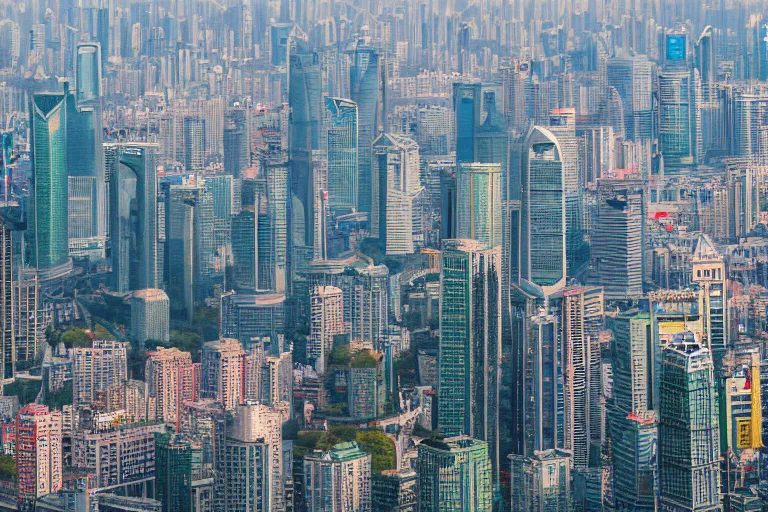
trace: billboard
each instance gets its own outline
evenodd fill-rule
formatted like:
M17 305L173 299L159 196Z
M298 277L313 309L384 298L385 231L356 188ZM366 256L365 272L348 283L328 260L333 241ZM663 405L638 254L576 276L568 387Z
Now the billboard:
M668 34L666 37L666 61L680 62L686 60L686 34Z

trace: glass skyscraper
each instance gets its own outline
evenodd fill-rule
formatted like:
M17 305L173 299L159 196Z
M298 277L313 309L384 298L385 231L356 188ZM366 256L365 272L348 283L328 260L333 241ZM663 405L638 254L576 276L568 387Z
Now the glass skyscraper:
M566 250L565 237L566 233L564 178L564 171L560 146L556 137L546 128L536 126L531 129L526 139L522 160L521 238L520 270L522 278L546 289L564 284L566 275Z
M348 212L358 207L358 192L359 180L363 179L359 172L360 161L358 131L358 106L352 101L346 99L326 97L325 102L327 117L327 123L328 197L329 210L334 213ZM371 153L369 140L367 153L368 163L368 178L370 182L370 158ZM366 211L370 212L370 198L368 198L369 206Z
M40 270L52 270L68 263L68 183L67 106L66 93L43 93L34 95L30 106L31 116L31 155L32 171L28 218L28 232L31 250L30 264Z
M482 164L478 163L458 164L457 181L457 210L456 214L457 230L457 238L478 240L486 247L491 248L501 245L502 241L501 195L501 165L493 163Z
M350 97L357 104L359 111L359 135L358 140L359 176L355 184L357 188L356 194L358 211L370 213L372 201L372 187L371 146L379 131L379 126L383 121L381 112L382 106L382 80L380 76L379 54L377 49L363 45L361 41L351 53L352 61L350 68Z

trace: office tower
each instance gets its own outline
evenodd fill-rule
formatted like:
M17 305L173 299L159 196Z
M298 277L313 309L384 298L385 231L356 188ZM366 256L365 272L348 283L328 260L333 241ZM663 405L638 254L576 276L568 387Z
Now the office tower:
M13 248L13 232L16 228L16 224L10 220L8 215L0 213L0 380L12 379L15 373L16 351L16 344L15 327L20 313L16 298L14 282L15 275Z
M270 342L274 353L279 353L286 323L286 298L284 294L269 293L251 294L242 294L234 292L222 294L220 305L220 336L238 339L247 346L255 339L265 339Z
M482 164L478 163L458 164L457 181L456 238L476 240L489 249L500 246L502 241L501 230L502 219L500 214L501 206L501 165L494 163Z
M609 192L599 200L597 225L592 234L592 264L594 268L594 283L604 288L606 298L610 300L625 300L642 296L644 276L645 213L642 191L621 190L613 193Z
M245 352L240 342L235 339L223 338L219 340L205 343L202 350L202 371L200 389L201 397L214 399L222 404L226 410L233 410L243 401L242 390L242 384L244 377Z
M256 384L260 389L261 401L267 405L277 407L288 404L289 415L293 412L293 360L291 352L283 352L278 356L267 356L263 358L263 365L261 369L261 379Z
M566 221L566 209L564 187L564 169L561 150L557 138L546 128L534 126L526 138L523 149L521 182L522 186L521 214L520 265L520 277L542 287L546 292L563 286L566 275L566 245L565 241Z
M114 290L120 292L157 287L160 283L159 267L162 268L158 256L157 173L155 161L158 146L153 144L128 143L106 147L108 157L112 153L116 167L110 170L109 179L110 203L110 235L113 284Z
M652 358L649 353L650 337L650 315L631 310L610 319L607 325L613 333L611 348L611 364L613 372L612 400L608 409L608 420L612 445L611 453L614 500L618 511L654 511L658 487L655 448L658 441L658 422L656 414L649 410L650 404L649 395Z
M228 107L225 112L223 136L223 157L224 173L235 178L240 178L243 172L250 167L250 151L248 135L249 134L246 109L237 105L232 107Z
M165 200L165 232L166 240L165 259L166 289L173 306L179 308L181 313L191 320L196 302L203 302L211 291L216 273L214 218L213 196L211 190L203 180L191 176L187 181L177 185L164 182Z
M221 458L223 473L215 475L215 495L224 502L220 510L249 512L270 511L281 512L285 510L284 479L288 476L284 470L282 434L281 427L283 420L281 413L265 405L246 404L237 407L233 424L227 427L226 438L222 452L213 454L217 459Z
M288 95L291 112L289 134L289 159L291 170L290 195L297 200L300 211L294 207L294 232L300 229L304 236L301 245L312 246L314 242L315 206L314 201L316 195L312 151L322 149L324 111L325 106L322 94L322 70L317 53L310 52L305 42L295 38L288 59Z
M621 100L623 115L623 126L626 139L631 140L638 140L642 138L651 138L653 134L652 77L652 64L646 56L639 55L630 57L612 57L607 59L606 66L607 86L615 89Z
M21 408L16 416L15 429L15 445L14 449L18 486L18 511L35 511L35 499L56 492L62 488L63 481L62 448L62 412L57 410L50 411L46 405L28 404Z
M386 133L379 136L372 144L372 178L371 237L378 238L381 249L387 254L410 254L414 252L412 215L414 196L421 190L418 146L411 138Z
M127 370L127 343L114 341L94 340L92 348L73 348L72 362L73 388L73 407L91 405L95 401L104 398L103 394L112 386L126 381L128 377Z
M133 292L130 299L131 309L131 338L139 343L143 343L148 340L157 340L164 343L168 342L170 338L170 300L164 291L159 289L145 289Z
M418 482L417 473L409 468L400 470L386 470L372 475L372 502L374 511L387 511L394 510L400 512L416 512L418 508L417 498L418 492Z
M371 150L372 144L379 133L384 120L382 112L384 99L382 89L384 81L381 76L379 51L375 48L366 46L359 40L356 47L349 52L351 60L350 67L350 99L357 104L358 110L358 179L356 183L357 187L357 211L370 213L373 200L372 189L372 155Z
M500 247L488 248L482 243L471 240L455 240L446 243L442 253L441 274L440 331L438 373L439 382L438 427L445 436L468 435L486 442L486 450L494 468L498 468L499 407L501 340L501 288L498 274L501 262Z
M729 125L726 129L729 133L725 134L725 143L729 149L729 153L739 158L763 158L764 136L763 125L760 119L760 112L764 112L768 104L768 94L765 88L747 88L727 92L731 93L722 100L730 107L726 112L732 116L732 133Z
M456 163L475 162L475 131L481 123L482 117L482 83L453 83L453 99L454 119L456 130Z
M700 287L703 328L706 337L705 342L710 351L713 363L718 370L728 347L729 323L728 276L724 259L718 252L714 244L708 235L703 234L698 236L692 259L692 281Z
M213 223L214 235L213 246L215 254L222 265L227 261L231 247L231 226L232 218L240 212L241 206L241 199L240 180L233 176L224 174L205 177L205 185L211 193L213 208Z
M386 398L386 390L384 384L384 368L383 353L366 351L359 354L350 362L350 366L347 372L347 379L348 413L351 418L362 419L375 418L384 412L384 402Z
M125 425L115 428L81 430L72 434L72 466L79 468L92 474L90 481L91 488L96 493L106 491L127 496L144 496L155 489L156 466L157 462L155 440L155 435L165 433L167 427L161 423Z
M387 328L389 324L389 298L388 293L389 271L385 265L371 265L356 268L349 282L344 286L345 302L349 307L344 312L350 323L350 341L359 343L363 346L369 346L376 350L382 350L386 337Z
M88 53L89 49L93 50L93 44L78 45L78 66L83 65L77 70L78 80L75 95L65 91L67 111L66 116L67 164L68 179L69 249L71 257L80 257L103 258L104 254L106 226L105 218L106 194L102 137L102 113L100 99L100 57L95 53Z
M513 512L536 512L541 511L566 512L572 509L571 467L570 456L568 452L556 448L542 451L535 451L532 456L510 455L511 465L510 473L511 477L511 499Z
M291 280L289 264L289 198L288 165L284 158L270 158L262 159L261 164L262 172L266 171L267 184L266 189L266 208L269 221L269 237L264 233L271 246L269 253L271 259L265 273L264 277L269 285L262 288L272 290L279 293L284 293L290 289ZM259 241L263 240L259 236Z
M157 500L161 502L163 512L184 512L190 510L192 493L192 447L189 441L185 440L180 436L168 434L157 435L155 439L156 463L157 478L156 476Z
M205 166L206 142L207 137L206 126L206 120L195 117L185 117L183 120L183 137L184 159L185 169L189 172L202 170Z
M258 288L259 271L258 267L261 259L262 246L259 242L258 237L260 233L258 221L266 215L259 215L253 206L246 206L238 214L233 216L231 222L232 258L232 282L228 283L228 287L233 287L239 290L255 292Z
M35 278L14 280L14 296L16 300L16 306L18 313L14 322L14 333L16 349L16 361L33 361L45 340L44 333L46 326L40 300L39 280Z
M182 403L186 400L194 400L196 393L196 378L194 366L190 354L174 347L169 349L158 347L156 351L148 353L145 368L145 379L147 383L148 397L154 400L155 417L168 423L176 423L182 410Z
M685 332L677 335L664 349L660 387L659 442L659 482L660 510L710 511L721 510L720 493L719 411L713 363L708 349L695 342L691 332Z
M726 163L728 202L728 240L734 243L746 237L759 222L761 210L759 195L758 177L759 172L757 168L746 159L728 159Z
M509 157L509 137L503 116L500 111L501 103L501 88L496 85L484 85L482 93L483 112L484 120L475 130L473 143L474 157L473 162L501 165L501 173L505 180L512 178L508 174L509 167L508 163ZM506 192L502 195L506 199Z
M599 332L602 326L604 314L603 289L596 287L566 288L563 294L562 346L564 385L564 431L563 448L571 452L573 468L585 469L599 459L602 439L604 435L600 401L601 397L601 351Z
M28 235L31 252L29 263L40 270L51 272L57 269L63 269L70 263L68 252L68 174L67 163L68 157L67 134L67 92L59 93L34 94L30 106L30 139L32 171L30 189L28 220Z
M428 439L419 444L417 463L418 472L419 512L439 512L445 510L471 510L481 512L488 512L492 511L493 493L493 477L487 443L465 436L437 439Z
M355 441L337 444L325 452L316 451L304 457L304 495L308 512L368 512L372 512L371 493L371 472L372 458L370 454L362 450Z
M359 138L359 127L358 106L352 101L341 98L325 97L325 102L327 133L327 156L328 206L331 213L345 213L354 210L358 207L358 189L360 182L359 168L362 162L360 153ZM367 153L370 159L370 148Z
M313 289L310 298L310 334L307 340L306 354L308 359L313 365L316 371L320 374L324 373L327 358L333 348L334 336L344 333L343 298L341 289L331 286L320 286Z

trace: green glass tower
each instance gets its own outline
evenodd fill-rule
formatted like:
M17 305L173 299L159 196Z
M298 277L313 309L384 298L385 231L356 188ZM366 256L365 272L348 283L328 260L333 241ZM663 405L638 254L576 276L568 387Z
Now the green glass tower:
M693 332L677 333L664 350L660 387L659 455L660 511L721 511L720 480L719 411L713 363L709 350L695 342Z
M487 451L496 469L499 455L498 451L501 336L501 292L498 272L501 264L500 247L487 249L483 243L473 240L452 240L445 242L442 258L441 282L442 294L440 316L438 420L438 427L443 434L451 436L468 435L488 442Z
M68 263L68 181L67 158L67 113L65 93L43 93L34 95L30 106L31 146L32 171L28 217L31 254L30 264L41 270L50 270Z
M463 436L441 439L424 440L418 447L419 512L462 512L466 511L487 512L492 511L493 493L491 463L488 452L488 446L485 442Z
M182 440L180 436L156 435L156 475L157 499L162 503L162 512L184 512L191 509L192 483L192 449L190 444Z

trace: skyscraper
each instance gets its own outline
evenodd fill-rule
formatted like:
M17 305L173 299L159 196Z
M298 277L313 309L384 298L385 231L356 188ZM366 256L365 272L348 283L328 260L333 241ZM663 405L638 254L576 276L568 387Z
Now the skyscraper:
M327 452L317 452L304 456L304 489L307 508L308 512L372 512L371 496L371 470L372 458L370 454L362 450L356 441L336 444Z
M7 215L0 213L0 380L10 379L14 377L16 357L15 325L20 312L18 308L14 283L15 275L13 245L13 233L17 225L9 219Z
M98 42L82 42L77 44L76 53L76 99L78 106L91 105L98 102L101 97L102 62L101 47Z
M719 369L728 346L729 327L728 276L724 258L718 252L714 244L708 235L701 234L697 240L692 259L692 281L700 287L703 327L706 337L706 343L710 351L713 363Z
M487 443L465 436L429 439L419 444L417 462L418 468L419 512L465 511L491 512L493 504L493 475Z
M601 350L599 334L603 322L604 310L603 289L595 287L566 288L563 295L563 324L562 343L564 386L564 438L563 447L572 453L573 467L577 469L584 469L590 466L590 461L600 460L601 442L604 437L603 420L601 410Z
M312 292L310 300L311 313L310 322L310 334L307 340L307 347L306 351L308 360L313 363L316 371L321 375L325 370L326 360L332 349L335 336L343 333L343 305L342 290L332 286L321 286L315 288Z
M597 224L592 236L592 259L595 275L594 283L603 287L607 299L622 300L642 296L644 277L645 211L642 191L620 190L613 193L608 192L600 199Z
M481 124L482 114L482 84L478 83L467 84L463 83L453 83L453 104L456 132L456 163L475 162L474 140L476 128Z
M571 463L569 452L557 449L552 449L541 451L535 451L532 456L528 457L517 455L511 455L511 490L512 512L536 512L540 511L557 512L566 512L572 509Z
M646 56L634 56L632 57L613 57L608 59L606 65L607 85L615 89L621 99L623 110L624 133L627 139L632 140L651 137L653 133L652 82L652 72L653 66Z
M242 172L250 166L250 151L248 135L248 125L247 112L245 108L236 105L226 109L224 121L223 141L224 173L239 179Z
M18 511L35 511L35 499L56 492L62 488L63 481L62 444L62 411L50 411L46 405L30 404L21 408L17 414L15 428L15 459L18 478Z
M127 380L127 344L122 342L99 340L94 340L92 348L73 348L72 364L73 386L73 407L91 405L100 393L105 393L111 386L119 384Z
M500 247L502 242L501 229L502 219L500 214L501 208L501 165L494 163L483 164L477 163L458 164L457 181L457 209L456 213L457 233L457 238L476 240L488 248Z
M30 131L32 173L31 180L28 219L28 232L31 250L30 264L41 270L49 271L67 266L70 262L68 254L68 181L67 110L66 93L56 93L34 94L30 106Z
M153 144L128 143L109 147L108 151L116 154L113 159L117 167L110 172L110 233L113 285L115 290L121 292L138 289L155 288L160 282L158 272L158 262L157 205L157 173L155 161L158 146Z
M356 47L350 53L351 60L350 71L350 94L352 101L357 104L359 117L358 155L359 164L357 185L358 189L356 193L358 211L370 213L373 199L372 189L371 148L373 142L380 130L380 126L384 121L382 111L383 105L382 82L378 49L364 45L363 41L359 40Z
M192 494L192 445L180 436L173 436L169 434L155 435L156 468L157 476L156 482L157 492L157 498L162 504L162 512L184 512L190 510Z
M354 102L340 98L325 97L325 103L327 124L328 196L329 210L333 213L346 213L358 207L359 167L361 162L358 130L358 107ZM370 148L367 153L370 160Z
M719 437L719 411L713 364L709 350L695 342L692 333L686 332L677 335L664 349L660 389L659 454L660 511L721 511Z
M201 397L214 399L222 404L226 410L234 410L244 399L243 392L245 353L241 343L235 339L223 338L219 340L205 343L202 350L202 370L200 388Z
M148 340L156 340L167 343L170 338L170 300L164 291L159 289L136 290L131 296L131 338L142 343Z
M447 242L442 254L441 274L440 333L438 368L439 387L438 402L438 427L445 436L467 435L487 442L487 451L494 468L498 468L499 406L501 342L501 293L499 271L501 262L500 247L486 248L484 244L471 240L454 240Z
M412 139L394 134L384 133L373 142L372 153L373 190L371 216L371 237L378 238L382 250L387 254L411 254L414 250L413 238L412 209L414 196L421 188L419 172L419 147Z
M195 372L190 353L174 348L167 349L159 346L156 351L148 353L145 368L145 377L147 385L148 397L152 398L155 406L154 416L168 423L176 423L182 410L182 404L184 400L194 400L199 384L195 382Z
M525 141L522 158L522 177L520 264L521 278L530 281L546 290L550 290L563 286L566 276L566 252L565 235L566 227L564 179L564 171L561 149L556 137L546 128L535 126L530 131Z

